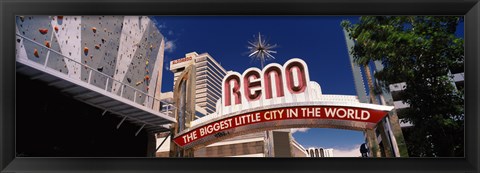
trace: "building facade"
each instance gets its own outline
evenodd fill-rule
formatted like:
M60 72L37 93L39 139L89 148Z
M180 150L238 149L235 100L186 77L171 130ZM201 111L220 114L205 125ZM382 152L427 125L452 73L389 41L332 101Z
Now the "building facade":
M207 114L210 114L216 111L216 103L221 97L221 85L223 78L226 74L225 69L214 59L207 53L199 54L195 52L191 52L186 54L184 58L174 60L170 62L170 69L174 74L174 86L177 80L177 79L187 66L191 64L195 64L196 68L196 99L195 101L198 106L206 110Z
M317 148L311 147L306 150L308 157L334 157L333 149L331 148L326 149L322 148Z
M397 113L395 110L379 122L374 130L368 130L364 131L366 142L370 148L378 148L378 150L370 150L370 156L381 157L404 157L408 156L407 150ZM388 89L382 82L372 79L377 93L369 93L368 97L366 88L363 75L368 76L367 71L365 68L369 68L374 67L372 72L382 70L383 66L381 62L377 61L370 63L363 67L355 63L352 53L350 53L355 43L349 36L348 32L344 30L344 34L349 55L349 61L351 65L355 88L359 101L365 103L394 106L393 98ZM362 67L366 71L366 72L362 74ZM369 75L373 77L373 74Z
M408 103L405 103L400 96L403 90L407 87L405 82L394 83L387 86L381 81L375 80L374 83L375 89L379 92L372 93L379 102L378 104L394 106L394 110L392 114L381 121L383 126L378 126L375 130L376 141L381 151L381 156L384 157L389 155L385 152L391 151L392 156L397 157L401 157L408 156L408 151L406 151L406 143L403 138L403 135L408 136L411 132L410 127L414 126L414 124L402 120L405 110L409 107ZM355 63L351 54L350 55L350 64L351 62L355 86L359 99L365 102L371 102L367 96L362 74L361 67ZM458 91L464 88L464 68L458 68L456 69L450 69L449 76L451 76L451 83ZM375 61L369 64L369 66L374 68L373 72L383 70L384 66L380 61ZM348 33L344 31L349 53L354 45L354 41L348 38ZM395 134L401 134L402 136L399 141ZM368 135L365 133L366 142L368 142ZM387 134L385 136L381 133ZM390 149L386 148L390 146Z

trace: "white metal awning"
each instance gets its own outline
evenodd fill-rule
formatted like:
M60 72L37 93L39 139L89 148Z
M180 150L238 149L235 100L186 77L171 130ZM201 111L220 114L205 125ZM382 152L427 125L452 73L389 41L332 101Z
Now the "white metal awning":
M84 68L88 69L89 77L87 81L74 78L62 72L47 66L47 63L41 64L25 57L16 57L16 72L29 76L33 80L39 80L45 82L47 85L58 88L60 92L65 93L71 96L75 99L83 102L95 107L105 110L102 115L109 112L123 118L117 127L118 129L125 120L141 126L137 133L143 129L149 132L158 132L169 131L169 125L176 122L173 114L173 110L153 110L154 104L160 104L160 100L128 85L116 80L111 77L100 72L86 65L72 60L56 51L49 49L50 53L55 53ZM121 89L127 88L134 93L134 97L129 99L122 95L123 92L116 93L109 91L113 81L119 84ZM105 86L100 87L90 83L91 74L107 78ZM27 38L23 38L23 40L30 41L47 49L46 47ZM137 100L138 96L143 96L143 100Z

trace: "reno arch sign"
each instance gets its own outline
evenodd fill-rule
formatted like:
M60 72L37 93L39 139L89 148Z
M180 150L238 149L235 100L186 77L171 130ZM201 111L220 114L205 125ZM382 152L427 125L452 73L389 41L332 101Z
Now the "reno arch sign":
M309 78L306 63L299 59L292 59L286 63L283 67L277 64L269 64L261 71L256 68L249 68L241 75L235 72L227 74L223 81L222 93L223 105L225 107L242 103L242 100L249 102L260 100L264 100L271 99L275 97L284 97L286 93L297 94L305 92Z
M356 130L373 129L379 121L387 115L394 107L388 106L360 103L356 96L340 95L330 95L322 94L320 84L310 81L307 64L302 59L294 58L282 65L274 63L267 65L264 69L250 68L241 74L237 72L228 72L222 82L222 98L216 103L216 112L191 122L191 127L176 135L173 140L178 145L185 148L200 147L229 138L249 133L268 130L287 128L317 127L322 128L335 128Z

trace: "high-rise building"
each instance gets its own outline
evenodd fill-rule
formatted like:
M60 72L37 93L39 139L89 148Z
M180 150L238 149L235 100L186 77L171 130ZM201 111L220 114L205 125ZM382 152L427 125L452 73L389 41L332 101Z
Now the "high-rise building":
M196 65L196 99L195 101L198 106L206 110L207 114L210 114L216 111L216 103L221 97L221 93L222 87L221 85L223 78L226 74L225 69L214 59L207 53L199 54L195 52L191 52L186 54L184 58L174 60L170 62L170 69L174 74L174 86L178 77L184 71L186 67L192 64Z
M384 157L401 157L400 153L406 153L406 146L404 142L402 130L400 128L398 117L394 110L393 113L381 120L377 125L373 132L370 133L366 130L364 134L367 142L371 148L374 142L380 149L380 153L371 155L377 155L379 154ZM347 48L349 52L349 62L350 60L353 75L354 83L358 98L360 102L367 103L393 106L393 101L392 96L384 84L380 81L373 79L374 85L379 87L377 89L378 93L370 93L368 97L366 91L365 84L361 67L355 62L352 54L350 53L355 43L349 36L348 32L344 30ZM374 66L373 71L379 71L383 69L382 62L376 61L363 67L364 68ZM373 101L372 97L378 101L376 102ZM369 75L366 72L365 75Z
M406 109L410 107L410 105L409 104L404 102L402 98L400 96L403 91L407 86L405 82L399 82L401 83L390 84L389 87L392 97L394 106L400 118L404 115ZM464 87L464 71L463 67L458 69L451 69L450 72L452 77L451 80L452 85L454 85L456 90L462 90ZM412 128L414 125L413 123L400 121L400 125L405 136L411 135L413 133Z

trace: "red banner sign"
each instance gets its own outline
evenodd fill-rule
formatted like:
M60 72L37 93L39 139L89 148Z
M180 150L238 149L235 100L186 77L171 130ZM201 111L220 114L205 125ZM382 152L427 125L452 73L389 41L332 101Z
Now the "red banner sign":
M184 57L186 58L177 59L172 61L173 64L175 64L188 61L192 60L192 57Z
M363 123L367 124L372 123L377 124L388 112L386 111L361 108L332 106L331 106L300 106L296 107L286 107L257 111L231 116L227 116L224 118L204 125L177 136L174 138L174 142L178 145L182 147L200 139L213 136L216 137L221 137L225 136L216 134L225 134L220 132L244 126L260 123L275 121L304 120L325 120L346 121L350 121L358 123Z

